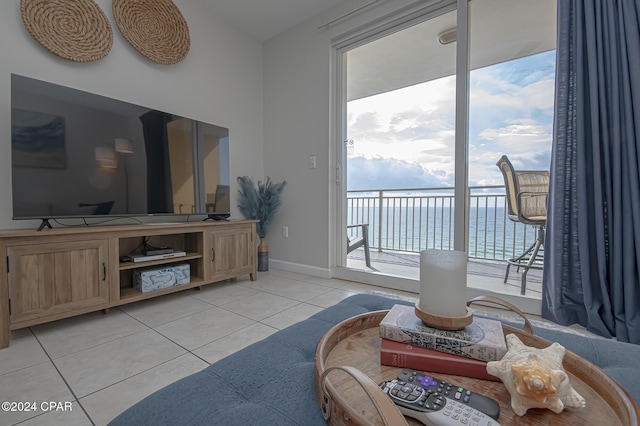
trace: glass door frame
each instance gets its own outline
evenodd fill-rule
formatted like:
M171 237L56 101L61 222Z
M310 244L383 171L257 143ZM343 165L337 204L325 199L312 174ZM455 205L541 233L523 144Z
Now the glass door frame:
M455 158L454 227L454 249L465 251L468 243L467 219L469 206L467 202L468 184L468 145L469 87L470 74L469 65L469 15L468 0L442 0L423 5L414 10L402 10L395 17L373 24L368 28L333 39L332 72L332 113L330 154L335 174L332 178L329 207L332 219L331 225L334 244L330 244L330 255L333 277L414 292L419 291L419 281L347 268L346 263L346 228L347 224L346 193L346 151L344 142L347 138L346 123L346 79L347 65L344 53L372 41L451 11L456 10L457 43L456 48Z

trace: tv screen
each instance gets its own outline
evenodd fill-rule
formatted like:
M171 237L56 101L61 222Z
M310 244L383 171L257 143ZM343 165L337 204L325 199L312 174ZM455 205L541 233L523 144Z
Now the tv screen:
M217 219L229 216L230 208L229 179L229 129L222 127L94 94L13 74L12 79L12 187L14 219L40 219L82 217L172 215L208 215Z

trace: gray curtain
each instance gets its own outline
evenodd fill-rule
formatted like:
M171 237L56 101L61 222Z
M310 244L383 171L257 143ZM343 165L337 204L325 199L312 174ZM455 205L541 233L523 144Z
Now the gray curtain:
M558 32L555 118L543 283L542 316L562 324L579 323L598 334L640 344L640 18L638 0L558 0Z

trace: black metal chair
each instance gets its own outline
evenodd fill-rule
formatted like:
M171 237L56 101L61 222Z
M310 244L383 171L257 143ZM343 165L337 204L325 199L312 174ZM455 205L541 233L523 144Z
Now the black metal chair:
M536 239L520 256L509 259L504 280L506 284L510 268L513 264L518 268L523 267L521 279L521 294L524 295L526 291L526 280L528 269L542 269L544 252L544 235L547 217L547 200L549 188L549 171L516 171L506 155L503 155L496 164L504 176L508 214L510 220L535 227Z
M365 255L365 262L367 267L371 268L370 254L368 236L368 224L355 224L353 225L348 225L347 229L357 228L360 227L361 229L357 236L352 236L347 233L347 254L363 246Z

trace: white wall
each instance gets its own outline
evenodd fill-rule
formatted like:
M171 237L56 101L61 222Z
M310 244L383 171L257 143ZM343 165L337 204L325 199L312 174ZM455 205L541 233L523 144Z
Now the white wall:
M196 2L185 0L174 0L189 25L191 44L190 53L182 62L172 65L156 64L139 53L122 37L113 20L110 0L96 1L110 20L114 35L113 47L106 57L90 63L78 63L63 59L49 52L32 38L23 25L18 1L0 2L0 124L0 228L20 228L37 226L38 222L12 221L11 216L11 142L10 138L11 108L11 73L48 81L230 128L231 194L237 191L235 176L244 175L263 176L263 69L262 44L229 25L213 13ZM232 201L232 216L239 216Z
M334 161L330 157L334 155L330 145L335 143L331 136L332 80L332 39L340 37L369 22L387 15L411 3L403 0L398 0L391 2L384 2L352 18L343 21L327 30L317 30L319 26L368 2L351 1L318 16L272 39L265 43L264 79L265 95L264 170L266 175L278 181L287 180L288 184L284 191L284 202L269 231L268 239L271 259L288 263L292 269L305 264L308 273L328 271L332 264L333 254L330 245L334 212L331 192L334 185ZM317 169L310 169L308 165L310 155L317 155ZM282 238L281 226L289 226L289 238Z

